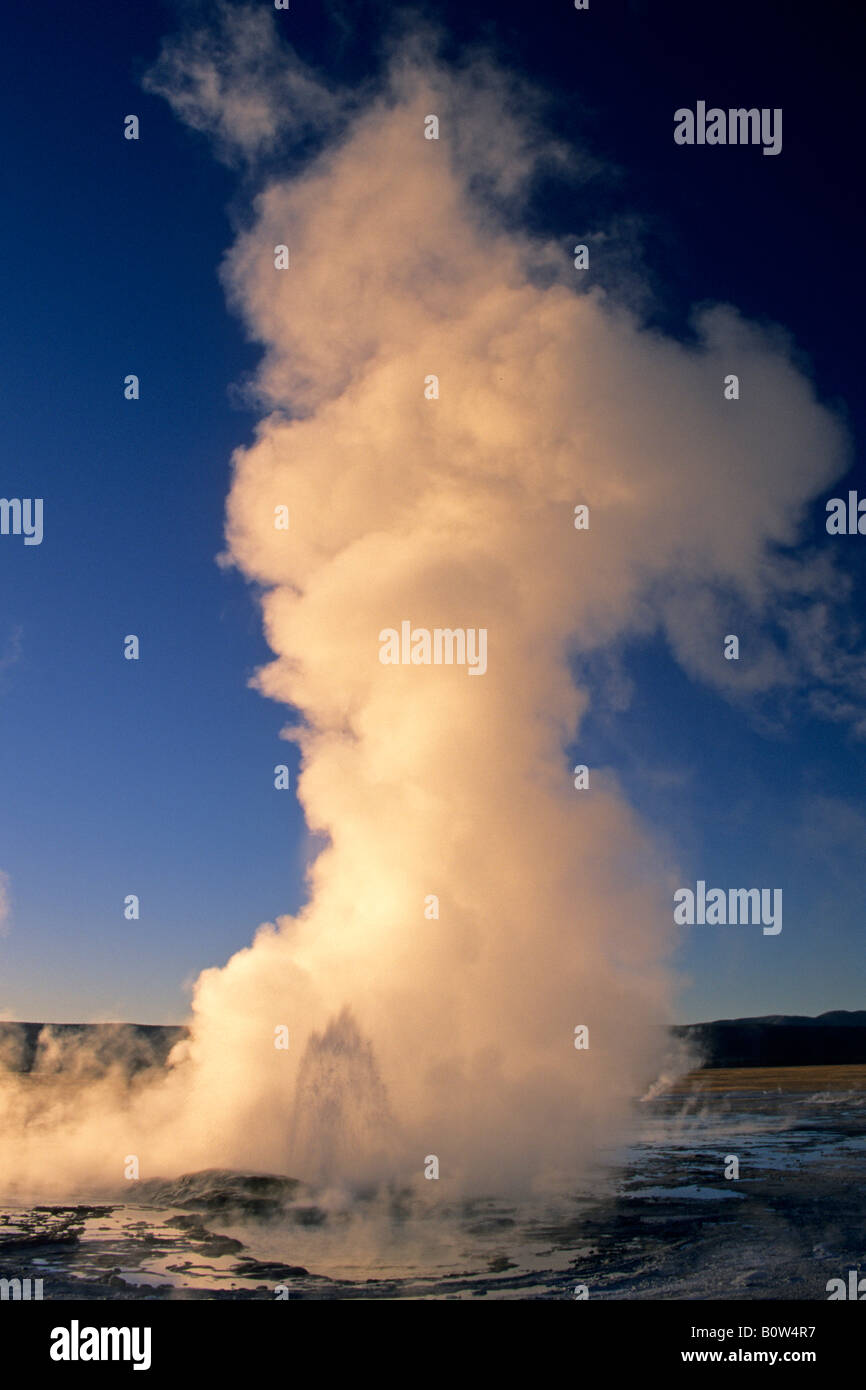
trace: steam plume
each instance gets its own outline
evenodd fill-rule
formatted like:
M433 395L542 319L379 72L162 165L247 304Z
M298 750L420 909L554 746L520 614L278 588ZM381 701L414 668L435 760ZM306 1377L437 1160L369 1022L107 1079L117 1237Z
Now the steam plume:
M148 80L190 124L251 165L269 143L291 137L295 108L286 93L303 91L322 146L309 165L288 177L266 173L247 226L224 262L226 290L265 355L255 384L265 412L252 445L235 454L224 558L258 586L273 661L255 677L260 692L297 712L288 731L303 753L298 793L311 831L327 843L311 868L307 907L260 929L252 946L197 981L190 1040L176 1050L168 1079L131 1096L92 1089L87 1104L40 1120L42 1138L62 1124L71 1173L118 1172L120 1155L139 1146L151 1175L220 1164L352 1177L373 1167L420 1175L427 1154L437 1154L443 1175L486 1187L570 1174L615 1133L630 1098L642 1095L658 1070L659 1025L670 1018L673 871L609 775L593 768L588 792L575 791L563 748L579 735L589 696L579 682L583 657L633 634L657 632L691 673L724 688L734 679L720 652L732 605L754 636L737 671L737 693L836 687L853 678L803 624L803 613L830 594L834 577L817 560L784 558L815 495L845 468L843 435L776 333L750 325L728 306L698 312L690 346L644 329L634 315L598 291L584 292L564 250L515 229L514 213L539 167L568 162L541 134L533 95L483 59L449 70L408 42L394 50L379 94L336 94L274 45L264 13L233 12L220 31L171 43ZM486 628L489 669L476 680L458 666L382 666L378 633L407 619L417 628ZM735 408L722 397L723 378L734 370L745 385ZM590 506L590 530L574 530L574 505ZM274 246L290 247L290 270L274 270ZM440 140L424 140L425 117L439 116ZM575 1026L589 1027L589 1049L575 1050ZM274 528L278 506L289 507L290 531ZM263 77L251 105L251 53ZM288 1051L273 1048L277 1026L289 1028ZM439 919L424 917L428 896L439 897ZM439 377L439 399L424 396L429 375Z

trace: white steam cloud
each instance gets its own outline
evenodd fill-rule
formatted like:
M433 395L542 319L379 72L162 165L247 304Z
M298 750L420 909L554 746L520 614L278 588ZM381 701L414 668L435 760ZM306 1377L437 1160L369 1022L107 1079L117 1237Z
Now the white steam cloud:
M814 621L838 582L822 560L790 556L808 505L845 466L845 439L777 333L749 324L727 306L701 310L691 346L661 336L598 291L584 292L564 250L514 230L513 210L539 168L567 157L540 136L533 95L482 59L448 70L410 41L394 49L378 93L335 94L276 43L264 13L222 11L221 27L169 44L148 81L193 128L213 134L224 156L247 159L312 128L328 137L306 167L285 178L268 173L223 271L232 302L265 352L256 385L267 410L253 444L235 455L225 559L261 588L265 631L276 658L256 676L260 691L298 712L291 733L303 753L298 792L310 829L327 843L311 868L308 907L259 930L252 946L197 981L190 1041L176 1051L168 1078L122 1100L108 1088L29 1125L30 1162L61 1124L68 1172L117 1174L125 1152L141 1152L144 1176L219 1164L354 1177L387 1170L420 1175L427 1154L438 1155L442 1174L486 1187L574 1173L654 1078L671 1006L674 874L608 774L593 769L589 792L574 791L563 747L579 734L589 695L573 681L572 660L636 633L662 632L687 670L735 694L820 688L829 714L854 704L853 675ZM380 665L378 633L407 619L416 627L487 628L488 673L472 681L460 667ZM723 661L722 640L731 631L750 634L739 664ZM723 400L722 379L736 371L743 386L737 404ZM590 530L574 530L573 508L590 506ZM291 269L275 271L274 246L290 247ZM574 1049L575 1026L589 1026L589 1050ZM422 136L429 113L440 119L439 141ZM289 507L290 531L274 528L277 506ZM438 375L440 399L425 400L424 381ZM289 1028L289 1051L273 1047L277 1026ZM424 918L425 899L439 896L439 920Z

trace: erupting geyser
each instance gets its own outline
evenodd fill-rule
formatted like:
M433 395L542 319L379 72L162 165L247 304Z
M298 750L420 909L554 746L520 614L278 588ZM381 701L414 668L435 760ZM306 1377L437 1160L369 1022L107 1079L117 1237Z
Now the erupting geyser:
M378 1175L394 1153L394 1123L370 1043L362 1038L351 1012L345 1008L320 1034L314 1032L307 1043L298 1071L294 1100L290 1153L298 1169L325 1181L351 1172L366 1155L380 1160L374 1172Z
M380 96L336 93L276 46L266 13L224 14L212 29L169 45L148 80L188 122L246 161L260 192L223 269L230 299L265 352L256 383L264 414L253 443L235 455L224 558L258 587L273 661L256 675L258 690L290 708L303 763L297 791L311 831L326 844L310 869L307 907L260 929L252 945L198 980L189 1040L176 1049L166 1077L131 1094L105 1085L4 1129L3 1164L71 1184L89 1177L117 1180L126 1153L140 1153L143 1176L231 1166L351 1180L378 1167L421 1178L428 1153L438 1157L442 1189L570 1181L656 1076L671 999L672 894L679 878L604 769L592 767L588 789L575 789L565 748L579 741L590 690L580 683L583 657L634 635L661 634L690 673L723 686L733 680L716 638L727 630L719 593L733 594L756 631L769 609L784 628L785 603L815 602L833 581L827 571L778 551L795 537L804 506L840 470L844 437L776 338L721 307L697 316L693 346L645 331L635 316L582 283L563 247L516 231L516 214L537 170L569 160L535 125L533 95L482 60L456 71L436 65L429 36L395 49ZM484 633L484 667L443 661L380 661L380 634L408 618L418 633ZM736 672L742 690L799 680L804 650L792 620L783 647L764 631L759 661ZM319 151L287 177L273 174L273 146L291 136L299 109ZM732 411L720 388L732 358L750 386ZM6 1094L7 1119L23 1120L21 1096ZM289 1029L289 1049L273 1047L275 1027ZM587 506L589 525L575 529L575 506ZM431 111L440 138L424 138Z

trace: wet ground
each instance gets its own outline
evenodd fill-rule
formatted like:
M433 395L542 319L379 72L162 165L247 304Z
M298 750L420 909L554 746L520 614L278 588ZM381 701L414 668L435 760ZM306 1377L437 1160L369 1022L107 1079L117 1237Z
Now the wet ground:
M516 1205L492 1199L451 1204L397 1191L365 1195L313 1190L285 1177L214 1172L137 1185L136 1200L95 1205L0 1207L0 1278L42 1278L45 1299L79 1299L574 1298L582 1285L591 1299L827 1299L826 1281L866 1267L866 1203L862 1191L866 1156L866 1067L701 1073L640 1107L638 1139L574 1195L553 1205Z

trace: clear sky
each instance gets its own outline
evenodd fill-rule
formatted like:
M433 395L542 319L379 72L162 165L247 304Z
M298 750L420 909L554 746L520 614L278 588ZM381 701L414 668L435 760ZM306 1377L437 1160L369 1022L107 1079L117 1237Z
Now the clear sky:
M251 439L256 417L238 389L260 355L226 305L218 270L244 206L244 184L140 82L178 18L173 8L47 2L8 13L0 62L0 104L6 208L0 227L4 281L0 496L45 498L45 536L41 547L0 536L0 868L8 877L9 908L0 942L0 1014L17 1019L177 1021L186 1014L188 982L247 943L257 924L300 906L310 848L295 795L274 791L274 763L298 764L295 747L278 738L287 713L246 686L268 654L255 597L241 575L218 567L231 450ZM581 189L580 215L562 184L531 208L532 227L557 237L602 218L620 228L623 267L640 247L651 318L670 334L687 335L689 305L718 300L790 331L821 398L843 412L851 436L852 472L826 495L866 486L862 461L862 130L856 73L862 25L839 6L736 2L722 6L593 0L586 15L562 3L481 5L468 1L420 6L460 44L477 38L551 92L550 120L562 138L592 150L601 172ZM752 932L687 934L680 955L680 1019L864 1007L865 746L851 717L820 719L806 697L736 705L687 676L657 634L597 659L587 673L595 696L581 742L583 761L614 768L630 801L667 839L684 881L784 888L784 933L771 942ZM375 37L387 5L294 3L279 22L304 59L344 81L375 72ZM673 110L702 98L721 106L783 107L785 140L778 158L736 149L682 151L671 140ZM820 499L802 544L829 548L854 581L842 618L853 625L862 602L866 537L827 537ZM141 896L142 920L125 922L121 904L129 892ZM121 659L125 634L141 635L141 661ZM142 139L123 140L123 117L140 115ZM140 375L141 400L123 400L126 374Z

